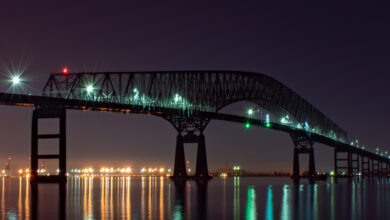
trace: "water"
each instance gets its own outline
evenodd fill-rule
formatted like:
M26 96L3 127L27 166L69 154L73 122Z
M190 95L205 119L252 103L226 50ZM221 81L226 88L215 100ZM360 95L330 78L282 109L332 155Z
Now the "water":
M1 177L0 182L0 207L1 219L29 219L36 215L41 219L57 219L65 213L68 219L232 219L390 219L390 209L387 207L390 201L390 182L385 179L367 179L362 181L354 180L349 183L345 180L336 182L332 180L309 184L304 181L299 185L293 185L290 178L246 178L242 177L228 178L215 178L207 183L203 182L188 181L176 183L165 177L79 177L69 178L66 185L52 184L45 184L31 185L28 179L23 177Z

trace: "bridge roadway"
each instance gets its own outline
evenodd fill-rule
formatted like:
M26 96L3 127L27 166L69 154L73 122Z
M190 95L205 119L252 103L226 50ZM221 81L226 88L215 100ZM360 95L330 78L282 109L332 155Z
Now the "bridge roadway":
M385 169L384 175L389 175L390 169L390 159L376 154L372 152L352 146L348 144L320 135L313 133L308 134L305 130L281 124L271 122L267 123L261 120L234 115L228 114L209 112L199 112L198 116L212 119L213 120L220 120L234 122L244 124L249 123L252 125L289 133L295 136L304 136L309 137L310 141L326 145L335 149L335 172L339 169L346 169L348 176L353 176L353 161L358 162L355 167L356 171L360 171L360 166L362 171L366 170L368 175L375 175L374 165L377 165L376 175L381 175ZM134 105L103 102L86 101L40 96L18 94L0 93L0 104L26 107L57 109L58 108L76 110L111 112L117 112L126 114L133 113L152 115L159 116L164 116L165 112L182 114L184 110L152 106ZM294 152L294 166L293 175L299 175L299 159L297 158L299 153L310 153L310 150L304 147L302 152ZM62 138L58 135L36 135L32 134L32 151L34 151L34 142L37 142L38 138ZM37 163L37 159L60 159L60 168L61 166L61 155L38 155L36 151L35 159ZM63 155L62 169L66 168L66 152L65 131L64 131L62 151ZM344 159L337 159L337 152L346 152L348 157ZM345 168L338 165L337 160L344 160L348 162ZM37 169L37 164L32 164L31 170ZM353 154L357 155L357 160L352 159ZM359 157L362 157L362 164L360 165ZM312 173L314 170L314 157L312 163L313 168ZM47 117L52 118L57 116L50 116L51 112ZM34 119L33 121L33 132L34 134ZM35 131L38 134L36 125ZM385 164L385 168L381 166ZM363 161L366 157L366 162ZM46 116L40 117L45 118Z

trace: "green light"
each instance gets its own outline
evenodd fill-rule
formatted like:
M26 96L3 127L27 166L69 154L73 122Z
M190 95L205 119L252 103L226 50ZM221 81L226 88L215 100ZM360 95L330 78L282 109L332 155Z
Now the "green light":
M266 123L266 127L269 128L271 127L271 125L268 121L268 123Z
M251 126L252 125L248 122L245 124L245 128L249 129Z

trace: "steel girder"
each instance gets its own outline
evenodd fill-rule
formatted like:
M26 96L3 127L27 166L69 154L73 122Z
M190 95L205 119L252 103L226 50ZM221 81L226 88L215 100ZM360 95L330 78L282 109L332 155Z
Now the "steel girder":
M237 71L165 71L161 72L93 72L61 74L51 74L43 89L42 95L47 96L78 100L87 100L101 102L109 102L125 104L136 104L148 107L158 106L168 108L178 109L195 114L200 111L217 112L227 105L241 101L249 101L257 104L277 116L288 114L297 122L302 124L309 123L310 127L318 129L324 134L334 133L340 139L347 142L347 135L345 131L302 97L286 86L274 79L263 74Z

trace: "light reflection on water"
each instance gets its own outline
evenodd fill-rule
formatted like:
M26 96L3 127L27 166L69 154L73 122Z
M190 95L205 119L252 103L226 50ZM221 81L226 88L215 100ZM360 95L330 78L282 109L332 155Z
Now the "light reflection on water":
M294 185L289 178L247 178L239 177L219 179L215 178L208 182L185 181L175 182L165 177L79 177L69 178L67 184L30 184L28 179L23 177L1 177L1 197L0 212L1 219L31 219L38 215L38 219L57 219L65 214L68 219L139 219L146 220L157 219L161 220L168 219L283 219L390 219L390 211L387 207L390 201L390 187L389 180L367 179L360 181L356 180L352 181L342 180L337 183L333 180L309 184Z

